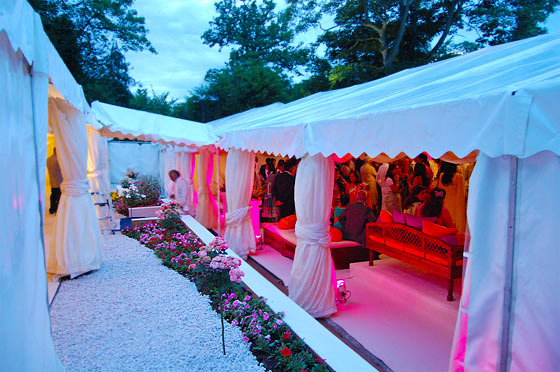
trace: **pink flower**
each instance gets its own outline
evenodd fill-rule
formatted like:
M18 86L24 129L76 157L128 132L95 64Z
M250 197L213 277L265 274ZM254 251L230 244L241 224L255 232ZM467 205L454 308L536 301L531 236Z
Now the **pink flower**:
M192 270L196 268L196 265L195 264L191 264L188 266L188 270Z
M268 313L264 312L266 313L263 313L263 321L267 321L270 317Z

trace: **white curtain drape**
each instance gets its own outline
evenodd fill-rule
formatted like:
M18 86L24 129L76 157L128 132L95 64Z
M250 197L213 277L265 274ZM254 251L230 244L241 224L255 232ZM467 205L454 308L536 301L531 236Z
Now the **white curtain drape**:
M201 150L198 157L197 166L198 192L198 204L196 210L196 220L205 227L209 229L213 229L217 228L217 221L218 215L216 202L214 197L210 191L210 185L213 173L213 154L206 150Z
M88 146L87 169L87 177L90 183L91 191L106 194L110 192L111 188L109 178L108 150L107 139L101 136L98 130L87 124Z
M55 222L52 242L47 263L47 272L54 274L53 280L68 275L72 278L83 273L101 268L101 250L102 238L92 199L89 193L90 186L87 177L87 135L85 121L83 114L65 102L59 99L50 99L49 104L49 116L56 139L58 159L64 180L61 186L62 193Z
M160 150L159 158L160 162L160 174L163 196L169 196L172 185L172 182L168 175L169 171L176 168L176 153L171 145L168 145Z
M480 154L470 181L470 192L468 204L468 220L471 233L470 256L463 291L468 295L462 297L461 306L463 315L459 317L450 367L450 371L476 371L497 370L501 353L506 350L508 371L548 371L557 370L560 357L560 318L557 313L560 308L560 275L558 269L550 262L560 262L560 251L557 246L558 214L560 207L560 157L549 152L542 152L525 159L517 159L517 180L511 178L512 158L508 156L493 158ZM507 259L513 259L511 270L512 305L504 307L504 289L510 285L507 279ZM513 212L513 254L508 256L508 215ZM510 192L513 182L517 183L514 204L510 203ZM504 349L502 337L504 333L509 334L509 349ZM510 323L504 331L503 318L511 315Z
M226 227L225 237L231 249L244 259L247 259L249 252L255 252L256 248L255 239L250 213L250 202L252 193L255 155L251 152L232 149L228 154L226 162L226 173L225 178L227 203L229 210L225 215Z
M184 151L176 152L176 157L177 169L181 174L181 175L187 182L188 189L187 194L187 204L184 208L186 212L188 210L189 214L194 215L196 211L196 207L195 203L193 179L195 166L195 154L191 152Z
M5 32L0 32L0 84L6 93L0 95L0 111L3 132L0 138L0 171L5 177L0 186L0 237L2 244L0 251L0 327L2 338L0 349L0 371L55 371L64 370L55 353L51 335L48 305L42 218L44 212L45 178L46 167L48 104L48 77L45 57L38 51L32 67L27 64L21 52L14 52ZM31 47L42 47L47 39L40 38L35 44L29 39ZM41 22L37 14L35 27L40 28ZM22 6L16 1L13 6ZM33 30L33 21L30 26Z
M314 317L327 317L337 311L335 300L335 283L334 268L329 245L329 221L334 181L334 163L331 157L326 158L319 154L312 156L305 156L300 163L297 172L295 184L295 204L297 218L296 229L297 243L289 286L289 297Z

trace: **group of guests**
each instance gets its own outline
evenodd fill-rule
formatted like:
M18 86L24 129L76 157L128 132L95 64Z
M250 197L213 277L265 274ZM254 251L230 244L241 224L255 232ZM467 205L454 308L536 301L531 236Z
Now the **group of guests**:
M333 196L332 217L333 225L342 231L344 239L352 240L364 243L365 224L376 220L381 210L394 211L425 217L436 217L436 223L448 227L455 227L461 232L465 232L466 222L466 185L464 173L469 177L473 164L463 166L436 159L429 159L427 154L422 153L413 160L407 157L388 163L378 163L367 157L353 159L341 164L337 164Z
M295 158L291 158L287 160L280 159L276 166L276 159L268 157L260 168L257 175L255 184L258 189L260 184L264 191L262 196L263 202L263 217L275 221L295 213L294 190L295 186L295 178L299 161Z
M336 163L331 220L333 225L342 231L344 239L364 243L365 223L377 220L381 210L394 211L425 217L436 217L436 223L449 227L455 227L461 232L465 232L466 222L466 208L467 182L474 164L469 164L461 166L438 159L430 159L426 153L422 153L413 159L406 157L387 163L379 163L366 156L351 159L343 163ZM295 213L294 190L298 161L294 158L287 160L280 159L277 164L275 158L267 158L265 163L255 169L255 188L262 187L263 210L262 217L275 221Z

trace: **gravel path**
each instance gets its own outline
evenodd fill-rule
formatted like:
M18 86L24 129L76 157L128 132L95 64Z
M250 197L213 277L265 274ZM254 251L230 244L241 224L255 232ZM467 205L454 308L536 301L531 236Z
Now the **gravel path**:
M163 266L150 250L142 246L136 241L119 234L105 236L102 268L96 272L71 280L62 282L51 308L52 333L56 351L67 371L264 371L249 350L249 345L243 342L240 330L225 322L226 356L222 355L220 318L211 308L207 297L201 296L196 289L195 285L174 271Z

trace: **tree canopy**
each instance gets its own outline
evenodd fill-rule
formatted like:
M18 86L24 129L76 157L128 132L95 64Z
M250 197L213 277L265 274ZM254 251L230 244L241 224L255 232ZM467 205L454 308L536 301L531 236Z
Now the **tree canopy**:
M144 88L129 76L129 65L124 56L125 51L155 51L147 37L144 19L132 8L134 0L28 0L41 16L46 32L77 81L82 85L89 101L98 100L127 107L204 122L276 102L288 102L317 92L366 82L397 71L472 51L487 45L496 45L546 33L545 22L560 4L560 0L286 0L286 6L278 10L275 0L217 0L214 5L217 14L201 37L209 47L230 48L229 60L224 67L208 70L202 83L183 101L169 98L169 93L159 93ZM322 30L316 41L307 43L296 42L296 36L312 29ZM473 31L478 34L477 40L454 43L454 36L464 31ZM332 27L322 28L325 19L331 21ZM140 85L133 94L131 87Z
M130 87L135 82L129 75L129 65L122 53L129 51L147 50L156 53L147 37L148 32L144 25L145 20L132 8L133 0L30 0L30 3L41 16L45 30L50 39L72 74L83 87L88 101L98 100L126 106L131 98Z

